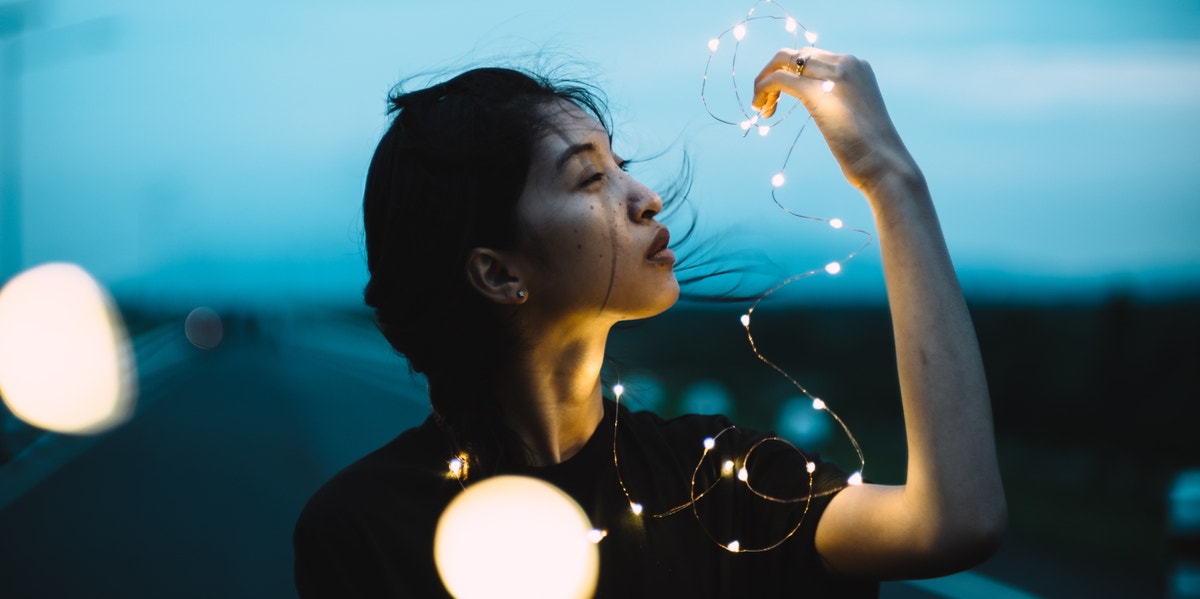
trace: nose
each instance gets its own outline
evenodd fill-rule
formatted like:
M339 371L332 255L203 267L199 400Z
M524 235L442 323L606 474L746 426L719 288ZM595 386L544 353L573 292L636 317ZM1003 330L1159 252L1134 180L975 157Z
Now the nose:
M632 177L628 177L631 184L628 197L628 205L631 219L635 221L651 220L663 210L663 202L660 196L652 190Z

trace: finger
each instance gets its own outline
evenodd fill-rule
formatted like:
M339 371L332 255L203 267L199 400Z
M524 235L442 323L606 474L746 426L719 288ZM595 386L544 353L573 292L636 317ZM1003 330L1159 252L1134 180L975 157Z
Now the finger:
M766 79L781 70L796 67L796 60L799 55L797 50L789 48L781 48L768 62L756 76L754 86L755 93L752 102L752 107L760 111L763 116L770 117L774 112L779 96L779 90L765 86Z
M776 112L780 95L785 93L798 99L811 111L815 109L818 99L823 93L820 88L822 81L800 77L793 73L782 70L778 70L762 79L756 93L756 102L760 97L764 103L763 108L760 113L763 118L769 118Z
M803 67L797 70L797 75L804 78L813 79L822 81L833 78L837 75L836 70L836 65L839 61L841 56L819 48L807 47L801 49L798 57L803 58Z
M752 107L758 109L763 117L770 117L775 113L781 92L786 92L803 100L802 96L810 92L815 79L824 79L827 73L831 72L830 64L837 55L814 47L805 47L800 49L784 48L778 51L756 77Z

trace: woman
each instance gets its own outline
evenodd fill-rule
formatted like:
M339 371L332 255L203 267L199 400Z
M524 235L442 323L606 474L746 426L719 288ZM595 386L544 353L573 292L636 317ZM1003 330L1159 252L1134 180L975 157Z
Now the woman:
M807 498L780 514L719 489L701 505L663 515L720 479L719 462L706 464L700 442L729 426L723 418L694 416L665 421L646 413L619 412L602 395L600 372L608 332L616 322L652 316L670 307L679 294L659 196L628 175L612 149L603 111L585 87L558 85L504 69L476 69L433 87L392 98L395 120L375 151L363 200L370 281L365 294L384 336L428 381L434 416L332 478L309 502L295 529L296 580L302 595L384 594L421 597L445 595L432 563L432 540L438 514L465 484L503 472L540 477L564 488L609 535L602 542L598 596L875 595L879 579L937 576L970 567L993 552L1004 527L1006 509L995 457L986 384L976 342L923 176L890 121L869 65L853 57L807 48L780 50L755 79L754 105L770 117L781 94L797 97L811 112L850 183L864 193L875 215L893 319L908 444L907 482L903 485L850 484L833 466L819 464L811 477L787 449L763 452L768 493ZM721 438L735 459L764 436L736 431ZM464 481L446 474L454 457L465 458ZM777 548L759 553L734 551L733 534L748 546ZM688 486L697 462L701 485ZM646 514L631 513L633 500L645 505Z

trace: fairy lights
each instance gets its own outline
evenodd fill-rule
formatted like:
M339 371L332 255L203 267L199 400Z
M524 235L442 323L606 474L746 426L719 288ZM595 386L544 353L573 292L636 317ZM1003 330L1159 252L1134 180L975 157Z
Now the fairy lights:
M687 501L673 506L650 505L649 518L664 518L690 511L700 527L716 545L732 553L753 553L769 551L780 546L800 529L815 493L814 482L817 464L787 440L773 436L757 440L749 448L732 455L732 442L721 443L722 437L736 428L729 427L701 440L703 450L694 468L687 490ZM747 13L745 18L707 42L709 54L701 87L701 99L709 115L720 123L738 127L744 140L752 129L765 136L778 127L790 116L799 104L794 104L767 122L758 111L744 104L736 76L737 54L740 46L752 33L749 26L764 21L783 21L783 31L793 38L794 46L800 47L800 35L810 46L816 43L817 35L791 16L776 1L759 0ZM825 223L835 229L857 234L863 238L862 244L841 259L789 277L756 298L740 318L750 347L756 358L774 370L811 400L813 409L825 413L837 423L857 454L859 466L846 480L846 485L862 485L865 462L860 446L846 425L825 401L812 394L797 380L769 359L759 350L751 329L752 315L761 303L784 287L794 282L823 272L830 275L840 274L844 265L872 243L871 233L857 228L848 228L842 219L811 216L789 209L776 194L787 182L785 173L798 141L813 117L810 112L797 131L778 170L771 178L770 199L785 213L798 218ZM711 532L698 507L723 479L728 484L738 485L754 497L768 504L796 506L797 512L791 520L792 527L769 536L772 540L760 546L743 547L739 539L720 539ZM762 491L753 484L759 475L752 476L754 453L767 444L779 444L802 459L808 479L807 491L793 497L779 497ZM707 94L710 70L726 35L733 38L729 75L739 115L731 118L718 116L709 105ZM619 485L634 517L641 518L647 509L625 484L618 449L620 404L627 390L619 381L610 388L618 406L613 421L612 457ZM466 454L459 454L448 462L448 474L465 486L470 461ZM720 464L719 475L712 482L697 484L706 464ZM609 531L593 528L586 532L586 540L594 546L606 538ZM821 81L820 88L826 95L835 92L834 82ZM755 13L765 3L778 14L763 15ZM838 492L839 487L820 491L822 495Z
M783 20L785 32L793 37L794 47L799 48L799 31L809 46L816 44L817 35L798 21L776 2L769 0L759 0L750 8L744 19L709 42L709 54L701 86L701 100L708 114L718 122L731 125L737 124L744 133L758 123L759 111L745 105L742 99L748 95L739 89L736 71L739 47L749 34L746 26L762 19ZM859 467L847 480L848 485L862 484L862 472L865 462L860 446L843 421L823 400L813 395L797 380L765 356L758 348L751 329L751 316L761 303L773 294L791 283L823 272L829 275L841 274L844 264L859 254L872 243L872 234L862 229L850 228L846 231L860 235L862 243L842 259L828 262L824 266L791 276L767 291L754 300L748 310L739 317L752 351L758 359L781 375L811 400L813 409L827 414L836 421L853 447L859 459ZM729 76L732 83L732 94L741 115L740 119L723 118L714 113L707 96L710 70L720 46L720 39L731 32L736 42L731 51ZM816 217L792 210L781 201L777 193L787 183L786 170L800 138L820 106L818 102L800 126L785 154L781 166L771 178L770 197L777 207L789 215L807 220L824 222L834 229L842 230L846 227L843 219ZM799 104L791 106L772 122L760 124L759 133L765 136L771 129L779 127ZM820 90L827 95L833 93L836 88L834 81L825 80L820 83ZM738 479L748 484L748 471L744 464L738 471ZM755 12L765 4L777 13L763 16ZM816 464L808 460L806 468L810 476L815 472ZM739 550L736 541L722 546L733 551ZM728 467L722 469L727 474L733 467L728 462ZM704 493L696 495L693 489L693 501Z

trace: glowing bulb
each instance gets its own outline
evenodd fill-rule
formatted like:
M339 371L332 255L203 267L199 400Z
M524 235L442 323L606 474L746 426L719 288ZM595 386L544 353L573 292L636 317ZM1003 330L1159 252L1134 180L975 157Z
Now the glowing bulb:
M715 441L713 438L709 437L703 440L703 445L706 450L712 450L715 446Z
M807 462L806 467L806 471L810 474L814 473L817 467L817 465L813 462Z
M620 383L616 383L612 388L614 394L618 399L622 396L625 390L624 385Z
M463 461L458 458L454 458L449 461L449 470L453 476L458 477L463 469Z
M750 323L750 316L748 313L741 315L740 320L741 324L745 327L749 327Z
M736 40L739 41L743 40L746 34L746 27L743 22L734 27L733 31L733 35Z
M729 476L728 475L732 474L735 465L732 460L727 460L722 464L722 469L723 475Z
M630 502L630 508L634 515L639 515L643 512L643 507L640 503L634 502Z
M771 129L770 125L760 125L758 128L758 132L760 136L764 136L768 135Z
M836 275L841 271L841 267L840 263L836 262L831 262L824 267L827 273L831 275Z
M844 225L842 220L838 218L834 218L829 221L830 226L836 229L841 229Z
M738 540L732 540L726 547L728 551L736 553L740 552L740 544Z
M827 407L824 401L818 398L814 398L812 404L813 409L818 410L823 410Z
M798 24L794 18L790 16L786 18L785 25L785 30L790 33L794 33L797 29Z
M748 480L749 476L748 471L744 466L737 471L737 477L739 480L744 482Z
M826 80L822 82L821 87L822 92L828 93L832 92L835 86L834 82L830 80Z
M598 543L602 540L607 536L607 531L599 529L592 529L588 531L586 537L588 541L594 544Z
M709 50L713 53L717 52L718 48L719 48L720 40L716 38L713 38L708 41L707 45Z
M785 178L782 172L774 175L771 180L773 187L780 187L785 183Z
M83 269L73 264L51 263L30 269L12 278L0 291L0 395L15 416L34 426L63 433L90 434L110 429L128 420L133 414L137 381L135 359L122 319L107 291Z
M861 472L854 472L847 480L848 484L853 485L862 485L863 481Z
M434 559L439 574L452 596L465 599L504 596L561 597L591 597L595 592L599 568L599 551L597 545L589 541L589 531L593 530L583 510L563 491L541 480L517 476L496 476L470 486L452 500L438 521L434 544Z
M744 131L748 131L752 127L754 123L749 119L740 122L739 124L740 128Z
M804 35L806 40L811 44L815 44L818 38L818 36L815 32L806 30Z

